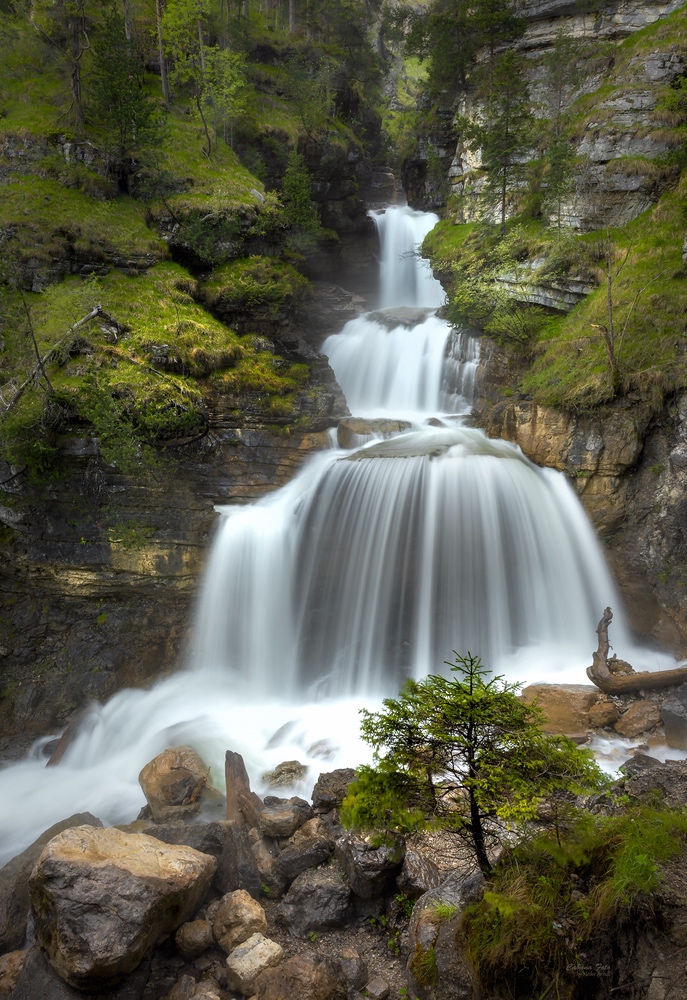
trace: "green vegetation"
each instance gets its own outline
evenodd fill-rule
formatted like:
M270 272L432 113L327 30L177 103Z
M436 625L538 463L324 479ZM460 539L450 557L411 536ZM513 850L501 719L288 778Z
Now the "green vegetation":
M235 310L254 310L265 306L275 313L284 306L296 303L310 287L310 283L292 265L270 258L253 256L233 261L216 270L202 286L201 296L208 307Z
M384 710L375 714L362 709L361 737L374 748L374 765L361 767L342 808L342 823L353 827L387 829L408 832L430 826L444 828L466 839L482 872L492 871L488 854L489 838L495 836L494 819L517 824L536 819L542 798L600 785L602 778L590 754L563 737L544 734L539 726L542 716L536 706L526 705L517 697L518 686L489 675L479 659L468 654L451 665L452 679L433 674L421 681L408 680L397 699L385 699Z
M462 917L468 952L487 990L498 985L500 992L518 983L521 995L540 995L577 965L588 964L581 955L603 938L603 925L620 912L630 910L638 900L661 888L663 866L684 851L687 834L687 818L682 812L640 807L632 807L609 817L578 814L557 837L549 833L536 833L505 853L492 873L481 901L471 904Z

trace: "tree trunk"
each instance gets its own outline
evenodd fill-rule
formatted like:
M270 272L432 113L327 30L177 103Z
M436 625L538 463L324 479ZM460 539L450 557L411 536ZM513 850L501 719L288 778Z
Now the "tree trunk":
M470 788L469 793L471 828L472 835L477 861L481 871L487 877L491 872L491 868L486 849L484 833L480 812L472 788Z
M201 71L205 73L205 49L204 45L202 21L199 18L197 23L198 32L199 54Z
M291 34L295 33L297 27L296 4L295 0L289 0L289 5L288 9L289 13L289 31Z
M156 0L156 15L158 42L159 59L160 63L161 83L164 102L168 106L170 102L170 96L165 55L162 22L163 13L165 5L165 0Z
M84 50L80 43L81 29L78 18L73 18L71 26L72 65L70 79L72 98L74 106L76 123L77 127L82 127L85 123L85 119L83 111L81 85L81 72L80 61Z
M124 0L124 12L125 34L126 40L127 56L131 58L132 52L132 37L130 0Z
M609 649L608 629L613 617L611 608L606 608L597 628L598 648L593 654L593 664L586 671L590 680L605 693L612 694L635 692L645 689L655 689L673 686L687 681L687 667L654 672L644 671L619 676L610 671L608 655Z

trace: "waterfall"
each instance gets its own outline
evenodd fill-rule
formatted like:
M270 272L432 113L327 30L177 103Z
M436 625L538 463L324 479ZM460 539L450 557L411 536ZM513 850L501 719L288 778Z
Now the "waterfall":
M436 218L401 208L375 214L381 245L381 308L352 322L323 345L354 413L404 419L409 429L392 437L372 419L357 439L370 440L347 451L336 447L313 456L289 484L251 506L220 509L220 523L201 590L190 668L145 691L122 691L103 706L93 706L58 767L46 770L39 742L24 761L0 771L0 865L50 825L76 811L89 809L107 823L130 822L144 802L137 780L140 769L167 746L190 742L212 766L212 780L221 785L225 749L241 751L258 790L262 772L294 756L310 766L299 792L308 795L318 771L361 763L369 752L358 740L358 707L376 708L381 697L395 694L404 678L439 671L454 650L481 655L487 665L514 680L584 681L600 611L609 603L615 609L614 635L620 654L631 655L619 602L597 542L574 493L562 474L534 467L511 443L490 440L464 420L472 405L480 342L436 316L441 290L412 252ZM643 666L658 666L663 659L643 656Z

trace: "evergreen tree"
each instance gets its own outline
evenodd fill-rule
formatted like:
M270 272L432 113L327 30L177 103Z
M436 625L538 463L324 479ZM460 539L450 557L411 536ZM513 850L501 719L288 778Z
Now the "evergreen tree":
M466 146L473 151L480 151L482 163L487 175L484 197L487 204L497 206L502 234L506 229L507 203L509 189L522 173L525 155L532 143L534 136L534 118L520 58L512 51L508 51L498 61L493 71L491 87L480 121L463 117L457 121Z
M573 187L573 166L576 159L572 133L566 115L568 104L580 81L580 71L578 67L579 52L577 43L559 30L553 48L544 60L546 92L548 99L548 121L545 133L544 166L545 195L544 206L557 229L560 238L563 221L563 204Z
M287 245L294 250L305 253L311 252L316 248L317 238L321 231L321 225L316 207L311 198L311 182L303 156L294 149L290 154L282 186L283 205L282 218L289 230Z
M90 98L88 104L89 121L97 135L99 145L109 156L123 190L128 190L128 182L133 162L144 152L161 143L162 125L154 103L144 92L140 84L141 67L131 51L131 42L127 37L125 20L115 8L111 7L94 37L93 50L93 72L90 84Z
M69 72L72 101L71 109L77 128L81 128L85 122L82 95L82 62L84 54L90 47L90 33L93 17L98 10L95 0L33 0L30 9L30 21L43 39L61 58Z
M363 709L362 738L374 748L375 765L358 769L358 777L344 803L342 819L346 826L409 831L435 825L467 837L481 871L489 873L488 832L490 818L523 822L536 818L542 798L598 786L603 778L590 753L577 747L567 737L544 734L540 727L541 711L517 698L518 686L505 683L501 677L489 678L478 657L466 656L457 656L450 679L432 674L422 681L408 680L397 699L385 699L383 710L375 714Z

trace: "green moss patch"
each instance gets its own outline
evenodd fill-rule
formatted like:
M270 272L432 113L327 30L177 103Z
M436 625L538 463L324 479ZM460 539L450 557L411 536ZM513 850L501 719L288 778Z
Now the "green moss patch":
M291 306L301 300L310 287L310 282L292 266L284 262L261 256L252 256L233 261L217 269L201 289L202 300L210 307L234 310L243 309L251 310L267 308L270 312L277 312L283 308Z

